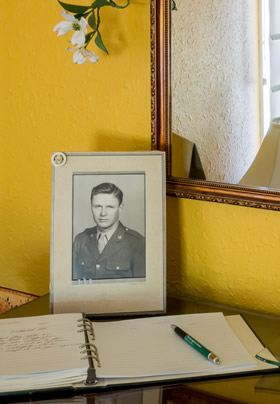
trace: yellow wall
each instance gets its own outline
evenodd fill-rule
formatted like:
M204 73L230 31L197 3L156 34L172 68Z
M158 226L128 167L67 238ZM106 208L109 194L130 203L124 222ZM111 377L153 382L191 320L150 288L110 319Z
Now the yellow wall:
M72 61L73 52L65 52L70 37L57 37L52 28L63 19L60 14L62 9L56 0L41 1L37 0L1 0L0 16L2 38L1 55L1 138L0 233L0 285L36 294L47 293L49 285L49 258L51 203L51 156L53 151L150 150L150 50L149 46L150 32L148 24L151 6L147 0L139 0L123 10L106 7L101 12L101 24L104 42L111 56L97 52L102 59L96 64L75 65ZM72 0L74 4L91 4L90 0ZM88 49L96 51L95 45L90 44Z
M1 123L0 246L0 286L12 288L35 294L48 293L51 198L51 155L53 151L150 150L150 78L149 71L150 51L143 37L149 42L149 28L145 22L149 17L149 5L147 0L133 1L126 10L103 9L104 40L110 52L110 56L99 54L102 58L97 64L79 66L72 64L72 54L66 52L67 41L65 37L58 37L51 31L60 18L61 9L55 0L42 1L34 0L2 0L0 12L2 38L1 59ZM178 296L188 294L219 302L280 314L280 278L278 272L280 254L279 243L280 213L276 212L174 198L167 198L167 233L168 289L170 294Z
M280 314L280 278L279 273L280 251L280 212L270 211L205 202L174 198L169 197L167 203L168 276L169 294L175 297L188 294L219 303L247 308L247 309Z

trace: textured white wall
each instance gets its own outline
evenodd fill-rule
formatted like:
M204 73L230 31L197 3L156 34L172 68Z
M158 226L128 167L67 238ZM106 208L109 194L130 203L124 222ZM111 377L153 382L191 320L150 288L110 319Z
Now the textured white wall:
M234 183L238 183L251 164L258 150L260 142L259 107L258 36L258 19L257 0L176 0L178 11L172 11L172 131L196 143L205 172L207 180Z

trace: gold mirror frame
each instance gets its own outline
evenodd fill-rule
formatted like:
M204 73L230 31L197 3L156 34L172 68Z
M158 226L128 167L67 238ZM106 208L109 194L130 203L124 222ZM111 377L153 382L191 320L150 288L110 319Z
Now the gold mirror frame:
M166 186L167 195L203 201L223 203L233 205L266 209L280 211L280 191L265 188L261 188L206 181L202 181L173 177L171 173L172 164L171 119L171 40L171 0L151 0L151 60L152 82L152 131L151 146L152 150L166 151L166 165L167 169Z

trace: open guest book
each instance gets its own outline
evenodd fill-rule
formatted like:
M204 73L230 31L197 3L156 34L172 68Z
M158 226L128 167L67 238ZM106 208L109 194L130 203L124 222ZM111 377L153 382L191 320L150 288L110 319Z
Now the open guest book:
M260 372L277 368L273 365L258 360L253 356L264 348L240 315L224 317L222 313L205 313L183 315L152 317L136 319L92 322L81 314L60 314L0 320L0 396L42 390L67 388L76 390L104 388L105 386L136 384L192 378L211 377L252 372ZM172 328L171 323L183 329L208 348L217 354L222 362L216 366L175 334Z

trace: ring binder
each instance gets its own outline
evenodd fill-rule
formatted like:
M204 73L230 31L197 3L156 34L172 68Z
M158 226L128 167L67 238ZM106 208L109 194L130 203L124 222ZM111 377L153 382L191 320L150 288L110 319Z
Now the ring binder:
M80 345L80 348L86 347L86 349L80 352L82 354L87 353L87 356L82 358L83 359L89 358L90 357L96 360L98 367L101 367L98 351L97 347L93 344L89 343L84 343L86 344Z
M0 400L7 395L28 394L68 388L74 391L92 391L106 387L132 386L138 383L154 383L181 380L213 378L237 375L280 371L279 367L255 359L255 355L264 348L257 336L252 331L240 315L224 317L223 313L204 313L142 318L114 321L97 321L91 327L84 314L79 313L39 316L0 320L1 333L0 390ZM190 347L176 340L169 325L175 323L187 329L203 341L207 341L213 350L219 353L222 363L216 367ZM94 330L96 335L94 341L92 334ZM84 334L76 332L83 330Z
M83 318L76 321L82 322L82 324L78 324L78 327L84 327L80 330L78 330L78 332L82 332L85 331L89 333L92 337L93 340L95 340L95 336L94 331L92 324L92 323L89 319L85 318Z
M94 361L96 362L98 367L101 367L101 365L97 347L90 341L90 338L95 341L95 335L93 327L92 322L83 316L84 317L76 321L82 323L77 325L77 326L82 328L77 332L84 332L85 336L85 343L81 345L80 344L80 348L86 348L79 353L83 354L86 353L86 355L80 359L84 360L88 359L89 366L87 372L87 378L84 384L89 385L96 384L97 382L96 371Z

